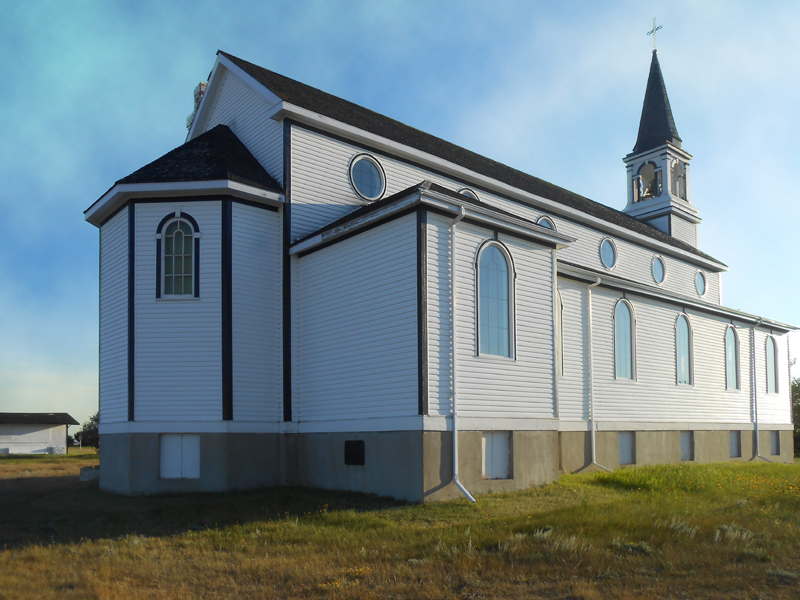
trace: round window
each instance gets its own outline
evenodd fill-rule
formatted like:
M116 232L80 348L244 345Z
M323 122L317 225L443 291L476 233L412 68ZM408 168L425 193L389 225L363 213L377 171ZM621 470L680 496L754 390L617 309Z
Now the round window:
M658 256L653 259L652 268L652 274L654 279L657 284L663 284L665 280L666 270L665 264L662 258Z
M706 291L707 284L705 275L702 271L698 271L696 275L695 285L697 293L701 296L704 296L707 290Z
M378 162L374 159L366 155L360 155L351 163L350 174L351 182L354 188L359 195L368 200L375 200L381 197L384 191L385 182L382 170Z
M600 255L602 263L609 270L614 268L617 261L617 252L614 244L610 239L606 238L601 242L600 249Z
M553 222L550 218L545 216L540 216L536 223L541 226L555 231L555 226Z

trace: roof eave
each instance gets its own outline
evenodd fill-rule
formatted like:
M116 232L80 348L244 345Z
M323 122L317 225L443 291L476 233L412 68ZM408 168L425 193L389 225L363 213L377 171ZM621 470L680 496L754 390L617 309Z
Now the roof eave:
M284 194L228 179L221 180L199 181L116 184L84 212L85 220L98 227L119 208L132 198L156 197L171 197L227 195L267 205L278 206L285 202Z

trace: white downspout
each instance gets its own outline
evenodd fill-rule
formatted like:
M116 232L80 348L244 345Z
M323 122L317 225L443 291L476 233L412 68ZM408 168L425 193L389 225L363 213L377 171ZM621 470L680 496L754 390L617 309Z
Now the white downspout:
M762 320L758 319L757 323L751 328L751 385L753 401L754 438L755 450L755 456L750 460L754 460L760 458L768 462L774 462L767 458L760 455L760 450L759 438L758 415L757 390L757 373L755 357L756 353L756 344L755 339L756 327L762 324Z
M554 362L553 381L554 403L554 419L560 419L559 393L559 360L563 361L563 340L560 339L560 307L557 283L556 249L551 250L551 267L553 283L553 352ZM560 343L561 348L561 352L556 351Z
M456 310L457 304L455 263L456 245L456 224L464 218L466 214L465 208L460 205L458 214L450 223L450 239L451 243L450 254L451 294L451 333L452 355L451 361L452 369L452 414L453 436L453 482L459 489L471 502L476 503L475 499L459 480L458 475L458 439L457 410L457 373L456 358L457 354L456 337Z
M601 278L597 277L596 282L588 286L588 342L589 358L588 365L589 387L589 402L591 429L591 462L590 466L594 465L606 471L612 471L596 462L596 425L594 413L594 407L595 403L594 394L593 371L593 320L592 297L592 289L601 284Z

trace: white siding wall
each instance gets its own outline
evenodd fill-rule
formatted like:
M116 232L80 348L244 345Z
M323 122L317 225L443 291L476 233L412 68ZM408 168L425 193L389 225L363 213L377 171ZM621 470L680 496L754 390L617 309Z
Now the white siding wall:
M283 123L272 120L265 115L270 107L266 99L252 90L236 76L225 70L220 87L214 99L203 131L209 130L219 124L227 125L276 181L283 186ZM199 131L195 135L199 135L203 132Z
M66 443L67 425L9 424L0 424L0 454L23 454L38 453L66 454Z
M457 276L457 331L459 414L465 416L484 416L522 418L553 418L553 331L552 314L553 286L550 250L515 238L500 236L500 240L510 251L516 271L516 359L491 356L477 356L476 313L476 253L481 244L492 237L491 231L462 223L457 226L456 272ZM429 414L447 415L451 412L450 389L450 353L449 236L448 219L431 215L428 230L429 403Z
M128 391L128 255L128 209L124 208L100 228L100 291L99 310L100 314L99 333L99 392L100 422L104 424L115 422L127 421Z
M563 305L563 340L564 364L563 373L558 382L559 406L559 415L562 420L588 420L588 366L589 362L588 345L588 334L587 285L566 279L559 279L558 283Z
M292 239L296 240L366 203L351 189L347 166L354 155L364 151L358 147L297 127L292 127ZM558 252L560 260L603 271L599 256L599 245L605 234L585 226L571 222L557 216L550 215L559 231L579 239L568 248ZM427 179L455 191L463 187L461 183L381 154L375 154L385 171L387 182L386 197ZM655 285L651 272L651 260L657 252L613 237L618 249L619 260L613 274L647 285ZM662 289L698 298L694 286L695 266L664 254L668 277ZM481 200L530 220L535 221L543 212L477 189ZM718 277L708 273L709 292L705 300L718 303L719 291Z
M696 247L698 242L697 237L697 226L681 218L673 216L671 220L672 231L671 235L676 238L692 245Z
M416 215L410 214L299 259L298 307L295 318L299 329L297 347L299 360L295 362L297 388L293 403L294 419L298 421L410 416L418 414L416 266Z
M135 298L135 421L219 421L222 416L221 373L221 203L217 201L143 203L136 205ZM200 229L200 299L155 299L156 275L156 231L161 218L179 209L196 220Z
M765 348L767 332L756 330L755 361L756 365L758 414L759 423L791 423L791 399L788 369L788 352L786 336L773 335L777 348L778 359L777 364L777 377L776 382L779 391L775 394L767 394L766 347Z
M282 387L281 232L281 214L233 202L232 215L232 261L233 365L233 420L260 421L279 421L282 415Z
M668 234L670 233L669 224L670 215L666 215L647 221L650 225L663 232Z

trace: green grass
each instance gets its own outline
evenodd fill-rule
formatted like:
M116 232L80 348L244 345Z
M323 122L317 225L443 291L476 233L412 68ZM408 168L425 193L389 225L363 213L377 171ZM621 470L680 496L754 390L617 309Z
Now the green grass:
M100 492L95 483L66 485L16 505L5 500L7 489L0 490L0 555L0 598L47 598L70 594L90 598L329 598L663 598L798 598L800 565L800 464L727 463L711 465L671 465L562 476L558 483L519 492L481 495L474 506L462 499L416 506L368 495L303 489L278 489L224 494L121 497ZM17 479L23 493L26 480Z

